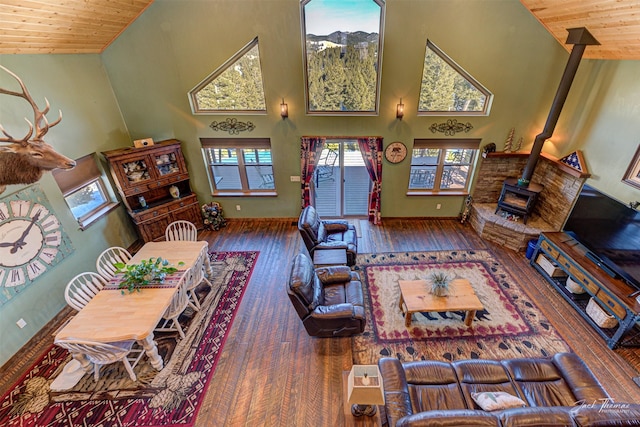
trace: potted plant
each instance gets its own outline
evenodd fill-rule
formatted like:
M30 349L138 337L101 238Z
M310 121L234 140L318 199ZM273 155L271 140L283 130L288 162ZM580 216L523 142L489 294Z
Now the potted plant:
M118 287L124 295L124 289L126 289L131 293L136 290L140 291L140 287L153 283L162 283L167 275L175 272L178 270L176 267L169 265L169 261L160 257L156 258L153 257L147 260L143 260L138 264L128 265L121 262L113 264L117 268L116 273L123 273L122 280ZM181 261L178 266L185 265Z
M447 273L443 272L434 272L429 276L429 280L431 284L431 292L434 296L438 296L443 297L449 295L449 284L452 279Z

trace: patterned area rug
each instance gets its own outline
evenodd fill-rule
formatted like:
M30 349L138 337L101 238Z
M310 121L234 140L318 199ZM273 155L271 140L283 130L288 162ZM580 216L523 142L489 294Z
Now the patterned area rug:
M365 288L367 324L364 333L353 337L353 355L355 364L376 364L379 358L385 356L396 357L403 361L430 359L449 360L476 358L499 358L544 356L570 350L547 320L522 290L513 276L486 250L472 251L454 251L366 254L358 255L356 264ZM398 306L400 293L397 280L410 280L427 279L431 272L445 272L450 276L469 280L486 310L477 311L471 327L465 327L463 320L466 312L414 313L410 327L405 327L405 319Z
M179 319L187 337L178 342L176 334L155 334L160 353L166 366L159 372L152 368L145 356L134 370L138 379L135 383L129 378L121 362L101 367L98 383L94 381L92 374L86 374L74 388L64 392L52 392L49 386L71 359L69 352L52 345L28 372L0 400L0 426L70 427L75 426L192 426L225 342L258 256L258 252L221 252L210 254L213 273L212 288L203 283L197 289L202 308L198 313L188 308Z

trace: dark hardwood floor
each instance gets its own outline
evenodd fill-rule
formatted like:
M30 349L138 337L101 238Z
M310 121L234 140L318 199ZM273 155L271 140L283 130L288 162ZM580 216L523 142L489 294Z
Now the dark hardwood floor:
M286 295L285 286L291 259L304 248L293 220L263 220L259 221L231 221L225 230L203 234L213 250L259 250L260 255L252 277L198 417L198 426L320 426L363 425L370 420L355 420L350 416L346 416L342 388L342 372L350 369L352 362L350 338L320 339L307 336ZM520 279L523 287L576 353L583 357L615 400L640 402L640 389L632 380L638 373L605 345L603 341L561 297L530 266L522 253L516 253L480 239L470 227L453 220L384 219L382 226L375 226L363 220L356 221L359 229L359 253L464 249L490 249Z
M200 238L208 241L212 251L260 251L260 255L197 418L197 426L323 426L372 425L371 419L353 419L348 413L343 392L343 373L351 368L352 360L350 338L322 339L308 337L286 294L285 287L292 258L300 251L305 250L293 219L260 220L233 220L221 231L201 233ZM583 358L615 400L640 402L640 389L631 379L640 374L613 351L607 348L604 342L528 263L523 254L514 252L480 239L470 227L452 219L384 219L383 225L375 226L364 220L354 221L359 229L359 253L464 249L489 249L518 278L521 285L574 351ZM33 345L14 357L24 363L36 353ZM51 332L44 331L32 341L38 345L52 339ZM47 329L53 329L64 317L64 311Z

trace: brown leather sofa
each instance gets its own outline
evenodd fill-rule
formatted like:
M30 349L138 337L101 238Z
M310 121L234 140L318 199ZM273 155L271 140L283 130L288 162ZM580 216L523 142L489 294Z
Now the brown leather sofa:
M452 362L424 361L402 363L394 358L381 358L378 364L382 375L385 392L385 410L388 426L488 426L499 427L522 426L640 426L640 405L613 402L589 369L578 356L572 353L559 353L550 358L528 358L499 360L464 360ZM470 394L479 392L505 392L524 400L525 407L484 411L476 403Z
M315 208L311 206L307 206L303 210L300 215L298 222L298 228L307 249L312 258L315 250L330 249L345 249L347 256L347 265L354 266L356 262L357 248L357 234L354 226L343 220L321 220Z
M358 274L346 266L323 267L316 269L307 255L301 253L294 258L287 287L289 297L310 336L327 337L348 336L363 332L365 325L365 316L363 290Z

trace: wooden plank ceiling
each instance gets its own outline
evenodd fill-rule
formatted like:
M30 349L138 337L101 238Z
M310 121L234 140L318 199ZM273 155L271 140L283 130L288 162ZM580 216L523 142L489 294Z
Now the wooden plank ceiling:
M151 4L153 0L0 0L0 54L39 54L62 53L100 53L112 42Z
M519 0L569 52L573 45L566 45L567 28L586 27L591 34L600 42L599 46L588 46L584 51L583 59L640 60L640 0Z
M100 53L150 5L153 0L0 0L0 54L89 53ZM569 52L571 45L565 45L568 28L586 27L602 45L589 46L582 57L593 59L640 59L640 0L519 0Z

